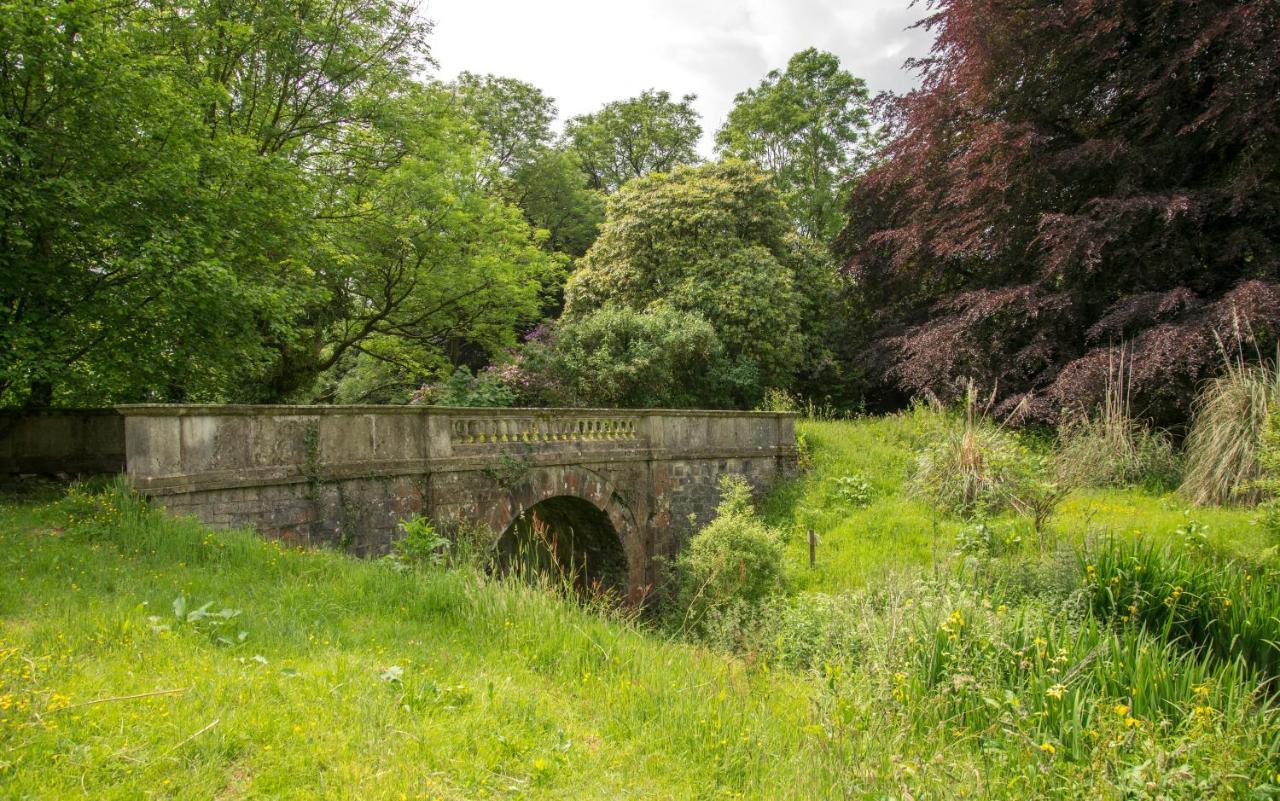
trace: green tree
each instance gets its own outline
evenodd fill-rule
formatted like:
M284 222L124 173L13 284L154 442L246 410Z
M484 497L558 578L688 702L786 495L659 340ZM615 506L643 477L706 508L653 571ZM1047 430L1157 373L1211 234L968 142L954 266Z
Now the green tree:
M589 187L579 161L571 151L556 148L545 150L513 173L508 193L512 201L522 209L531 225L547 231L546 247L575 258L584 255L597 236L605 215L605 199L603 193Z
M512 174L541 156L553 142L552 124L557 115L556 102L533 85L511 78L462 72L453 83L453 89L465 111L486 135L493 164L506 174Z
M283 160L259 157L259 139L243 132L227 133L218 110L235 100L207 69L169 35L182 18L177 14L156 14L143 5L89 2L69 4L16 3L0 9L0 196L0 404L93 403L116 399L214 397L272 361L260 332L288 328L293 304L306 292L300 267L269 256L295 249L306 214L302 182Z
M576 258L582 255L594 240L604 214L604 203L602 194L588 187L586 178L576 157L564 148L554 146L551 125L556 116L555 102L536 87L518 80L490 75L478 76L464 71L452 85L463 109L486 136L491 154L489 162L500 170L503 176L498 185L502 195L521 208L530 224L548 232L543 244L546 249ZM552 305L558 310L558 298Z
M443 92L431 87L405 90L382 122L382 134L395 145L396 159L357 185L347 185L341 202L329 210L330 223L316 240L313 260L323 299L309 328L310 340L292 356L304 379L334 367L350 350L395 368L384 375L402 375L401 393L461 360L467 351L490 355L515 344L515 330L538 320L543 290L561 280L557 262L539 249L518 209L506 204L486 189L481 162L486 153L469 125L443 112L449 103Z
M555 271L519 213L491 194L480 138L441 90L416 83L413 76L429 63L423 25L411 7L392 0L288 0L264 6L237 0L201 0L160 7L135 1L110 5L93 1L71 4L12 3L0 10L0 182L5 188L0 226L0 403L101 403L143 399L274 400L311 397L318 374L360 357L431 367L466 348L493 349L512 341L512 329L536 313L541 293Z
M751 160L773 175L799 230L821 241L829 242L843 226L841 189L871 144L868 92L864 81L843 70L836 55L810 48L792 55L784 71L771 70L757 87L739 93L726 122L716 134L717 150L724 155Z
M698 114L693 106L696 95L685 95L679 102L672 100L669 92L648 90L637 97L609 103L597 112L572 118L565 125L565 138L580 161L592 188L608 192L615 191L629 180L654 172L666 172L681 164L698 162L697 145L702 133Z
M729 161L650 175L632 181L611 198L603 231L566 285L565 321L571 323L609 304L643 311L658 303L703 316L724 346L737 390L717 404L751 405L758 401L765 388L788 386L799 368L805 348L801 322L804 294L797 290L797 271L807 271L806 255L791 234L787 213L768 177L747 162Z

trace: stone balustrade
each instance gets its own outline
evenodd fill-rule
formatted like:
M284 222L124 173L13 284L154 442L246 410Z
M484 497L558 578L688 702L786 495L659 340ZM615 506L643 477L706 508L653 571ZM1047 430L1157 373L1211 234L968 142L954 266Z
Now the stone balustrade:
M637 417L633 415L584 415L580 413L548 413L541 412L516 415L463 413L463 416L450 416L451 443L454 447L496 445L507 443L608 442L614 443L640 442Z

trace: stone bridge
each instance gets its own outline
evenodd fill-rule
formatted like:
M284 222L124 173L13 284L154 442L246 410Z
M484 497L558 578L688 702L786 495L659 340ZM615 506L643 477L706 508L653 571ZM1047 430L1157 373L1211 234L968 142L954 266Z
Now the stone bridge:
M265 534L306 545L332 545L367 555L388 551L402 519L421 513L446 532L465 524L488 528L496 542L531 513L570 528L603 530L607 539L595 548L622 555L613 579L632 598L640 598L655 581L656 557L673 555L696 523L711 519L718 500L718 478L725 473L742 474L758 492L793 473L797 457L793 414L718 411L481 409L398 406L246 406L131 405L116 408L123 421L124 467L131 485L175 513L191 515L217 527L251 526Z

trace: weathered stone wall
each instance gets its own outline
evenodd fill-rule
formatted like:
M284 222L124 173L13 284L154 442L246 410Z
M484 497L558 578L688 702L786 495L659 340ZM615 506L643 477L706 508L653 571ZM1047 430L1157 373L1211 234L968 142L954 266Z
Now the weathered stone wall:
M544 500L565 496L581 498L606 514L627 555L628 587L636 595L656 581L653 556L674 554L692 529L690 515L705 523L718 503L718 478L726 472L742 473L760 491L793 472L796 459L793 416L765 413L591 410L446 409L417 407L123 406L129 481L173 512L193 515L214 526L252 526L266 534L305 544L329 544L368 554L385 552L394 540L400 519L423 512L444 527L461 523L486 525L496 538L522 514Z
M22 411L0 411L0 475L28 474L51 475L64 474L69 476L120 473L125 471L125 442L124 419L114 410L26 410Z

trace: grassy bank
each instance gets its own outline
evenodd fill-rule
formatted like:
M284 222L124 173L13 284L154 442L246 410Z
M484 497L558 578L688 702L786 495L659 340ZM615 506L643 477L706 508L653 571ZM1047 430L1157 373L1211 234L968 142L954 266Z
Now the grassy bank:
M0 794L10 798L240 798L698 797L712 794L813 797L823 786L824 747L805 730L810 718L803 681L751 670L733 658L655 639L622 622L602 618L548 592L497 585L460 572L407 572L334 554L293 552L243 533L213 534L193 524L166 520L112 496L84 504L6 504L0 514L0 562L7 579L0 587ZM186 615L210 602L211 618L180 619L173 608L182 597Z
M957 535L967 523L936 511L923 501L909 497L906 486L916 449L922 446L926 431L916 416L906 414L849 421L803 421L798 428L812 453L813 469L793 485L773 495L764 509L768 520L789 531L788 561L792 574L802 589L833 592L862 587L892 573L914 573L942 561L955 549ZM1159 544L1174 541L1193 523L1214 549L1235 556L1252 559L1274 543L1259 524L1257 511L1249 508L1193 507L1177 493L1127 488L1123 489L1080 489L1068 494L1049 523L1046 534L1052 542L1077 543L1102 536L1142 537ZM989 522L1029 541L1037 537L1028 522L1009 512ZM863 504L842 498L842 479L865 480L868 489ZM805 529L813 527L819 537L817 565L810 570Z

